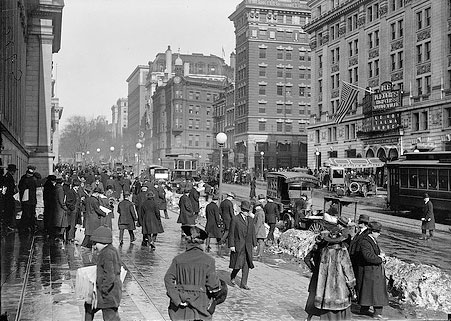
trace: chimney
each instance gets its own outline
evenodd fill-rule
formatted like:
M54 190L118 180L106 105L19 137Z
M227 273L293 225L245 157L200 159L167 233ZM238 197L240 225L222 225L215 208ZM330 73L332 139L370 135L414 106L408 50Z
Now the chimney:
M186 76L190 74L189 68L190 66L189 62L185 62L184 65L184 76Z
M170 46L168 46L168 48L165 53L166 55L166 70L165 70L167 74L168 79L172 77L172 52Z
M234 52L232 52L230 56L230 67L234 70L235 70L236 62L236 56Z

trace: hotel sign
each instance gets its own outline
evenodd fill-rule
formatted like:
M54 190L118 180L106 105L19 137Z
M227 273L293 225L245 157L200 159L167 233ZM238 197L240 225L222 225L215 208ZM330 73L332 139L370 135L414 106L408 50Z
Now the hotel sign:
M399 107L401 107L402 103L402 97L400 89L393 89L393 84L390 82L385 82L380 85L380 90L372 95L373 96L372 103L372 112L381 112Z

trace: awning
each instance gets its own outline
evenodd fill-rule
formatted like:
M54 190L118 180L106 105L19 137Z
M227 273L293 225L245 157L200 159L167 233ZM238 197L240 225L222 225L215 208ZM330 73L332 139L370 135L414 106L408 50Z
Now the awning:
M382 167L386 164L383 162L378 158L329 158L328 162L326 165L330 167L339 168L365 168Z

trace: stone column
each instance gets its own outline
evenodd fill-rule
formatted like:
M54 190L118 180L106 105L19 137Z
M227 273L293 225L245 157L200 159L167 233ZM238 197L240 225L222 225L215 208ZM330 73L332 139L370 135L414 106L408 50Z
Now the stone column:
M247 141L248 161L248 169L251 170L255 171L255 156L257 152L256 151L256 144L254 140L249 140Z

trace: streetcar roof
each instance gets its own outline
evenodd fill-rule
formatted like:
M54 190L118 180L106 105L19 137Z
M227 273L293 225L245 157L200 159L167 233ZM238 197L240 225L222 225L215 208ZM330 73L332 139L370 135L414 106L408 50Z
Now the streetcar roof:
M399 165L414 166L418 167L429 166L441 166L445 167L445 166L449 167L450 166L450 162L444 162L440 160L417 160L397 159L399 160L392 161L387 163L388 166L395 166Z
M328 162L326 165L334 169L353 168L365 168L382 167L386 164L378 158L329 158Z

